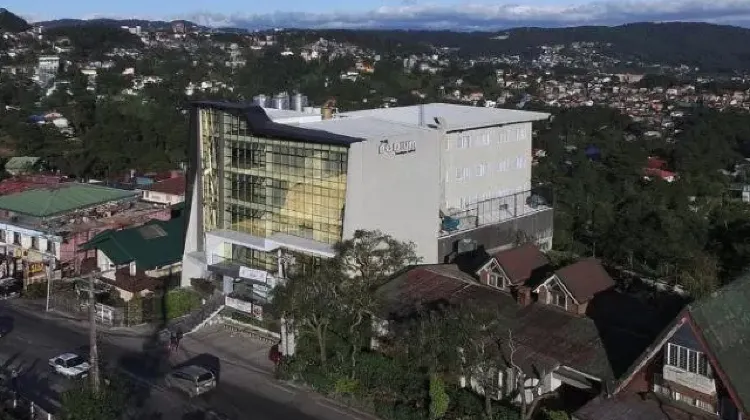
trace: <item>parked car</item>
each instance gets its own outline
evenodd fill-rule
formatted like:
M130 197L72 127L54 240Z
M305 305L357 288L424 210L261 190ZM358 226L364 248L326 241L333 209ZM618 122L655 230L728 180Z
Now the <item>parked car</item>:
M200 395L212 390L216 387L216 379L213 373L208 369L195 365L181 367L176 369L166 376L167 386L181 391L192 397Z
M49 360L49 365L53 368L55 372L64 376L74 378L87 377L90 369L89 363L82 357L73 353L64 353Z

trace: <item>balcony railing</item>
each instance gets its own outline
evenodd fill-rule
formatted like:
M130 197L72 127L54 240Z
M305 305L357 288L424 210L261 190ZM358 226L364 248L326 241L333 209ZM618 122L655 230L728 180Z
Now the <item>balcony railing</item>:
M554 198L550 188L543 186L505 196L484 200L471 205L467 208L446 214L441 217L440 236L445 236L487 225L502 223L543 211L552 209L554 204Z

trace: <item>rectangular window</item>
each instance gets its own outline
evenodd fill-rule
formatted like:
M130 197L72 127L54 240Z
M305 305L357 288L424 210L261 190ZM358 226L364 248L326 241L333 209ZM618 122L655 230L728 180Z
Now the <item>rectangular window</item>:
M706 402L696 398L695 403L696 407L709 412L713 412L714 411L714 407L710 404Z
M476 176L479 177L484 176L486 171L486 164L483 163L476 166Z
M494 287L498 287L499 283L500 284L498 275L494 273L490 273L489 276L489 285Z
M4 230L0 230L0 241L1 243L5 243L6 241L6 231Z
M471 145L471 139L469 135L460 135L457 137L456 146L458 148L469 148Z
M668 343L667 350L668 356L666 361L668 365L690 372L710 377L710 370L707 357L704 353L671 343Z
M21 243L21 234L16 232L14 232L13 235L13 244L20 245Z
M504 172L508 170L508 160L506 159L502 159L498 164L498 171L503 172Z
M551 301L549 302L554 305L558 306L564 309L567 309L566 300L564 293L552 292L550 294Z
M54 253L54 243L52 240L48 239L46 243L46 252L50 253Z
M524 156L518 156L516 159L516 168L519 169L523 169L526 167L527 163L527 158Z
M485 133L483 134L482 135L482 141L483 145L490 145L490 135L489 133Z
M456 171L456 179L460 181L461 180L463 180L464 176L464 172L463 168L457 168Z
M507 129L501 129L500 133L499 134L499 143L502 144L508 142L508 133Z
M31 240L31 248L35 250L39 250L39 238L37 237L32 237Z

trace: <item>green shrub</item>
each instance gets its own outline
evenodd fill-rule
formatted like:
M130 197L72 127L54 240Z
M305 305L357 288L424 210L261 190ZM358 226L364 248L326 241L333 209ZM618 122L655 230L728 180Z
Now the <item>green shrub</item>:
M334 392L338 395L346 395L353 396L357 391L359 387L359 382L355 379L345 376L343 376L338 378L335 382L334 388Z
M47 282L42 282L38 283L28 284L24 292L24 297L31 299L36 299L45 298L47 294Z
M450 399L445 389L445 385L443 382L442 378L437 375L433 374L430 377L429 387L430 403L430 419L435 420L443 417L447 411Z
M199 293L202 297L207 298L211 296L216 291L216 286L210 281L206 279L200 278L192 278L191 281L191 285L195 291Z
M196 292L189 289L177 289L167 292L165 297L166 317L169 320L180 317L187 314L201 305L201 296Z
M544 408L541 413L541 418L545 420L570 420L570 416L566 412L562 410L554 410Z

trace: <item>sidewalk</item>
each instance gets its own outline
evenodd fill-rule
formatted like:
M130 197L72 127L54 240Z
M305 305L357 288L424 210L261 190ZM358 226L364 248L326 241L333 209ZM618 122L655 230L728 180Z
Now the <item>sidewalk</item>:
M191 357L205 353L219 355L221 360L232 365L239 366L262 372L273 376L274 366L268 357L271 345L239 334L234 334L220 325L211 325L184 336L180 345L181 354Z
M174 361L182 363L202 355L216 356L221 360L220 386L235 386L249 393L261 396L266 399L283 403L294 407L303 413L318 419L335 420L380 420L371 415L346 406L317 393L303 386L275 379L274 374L274 366L267 356L272 345L259 340L254 340L242 334L236 334L220 325L213 325L202 329L184 337ZM220 400L212 402L221 405L234 403Z

